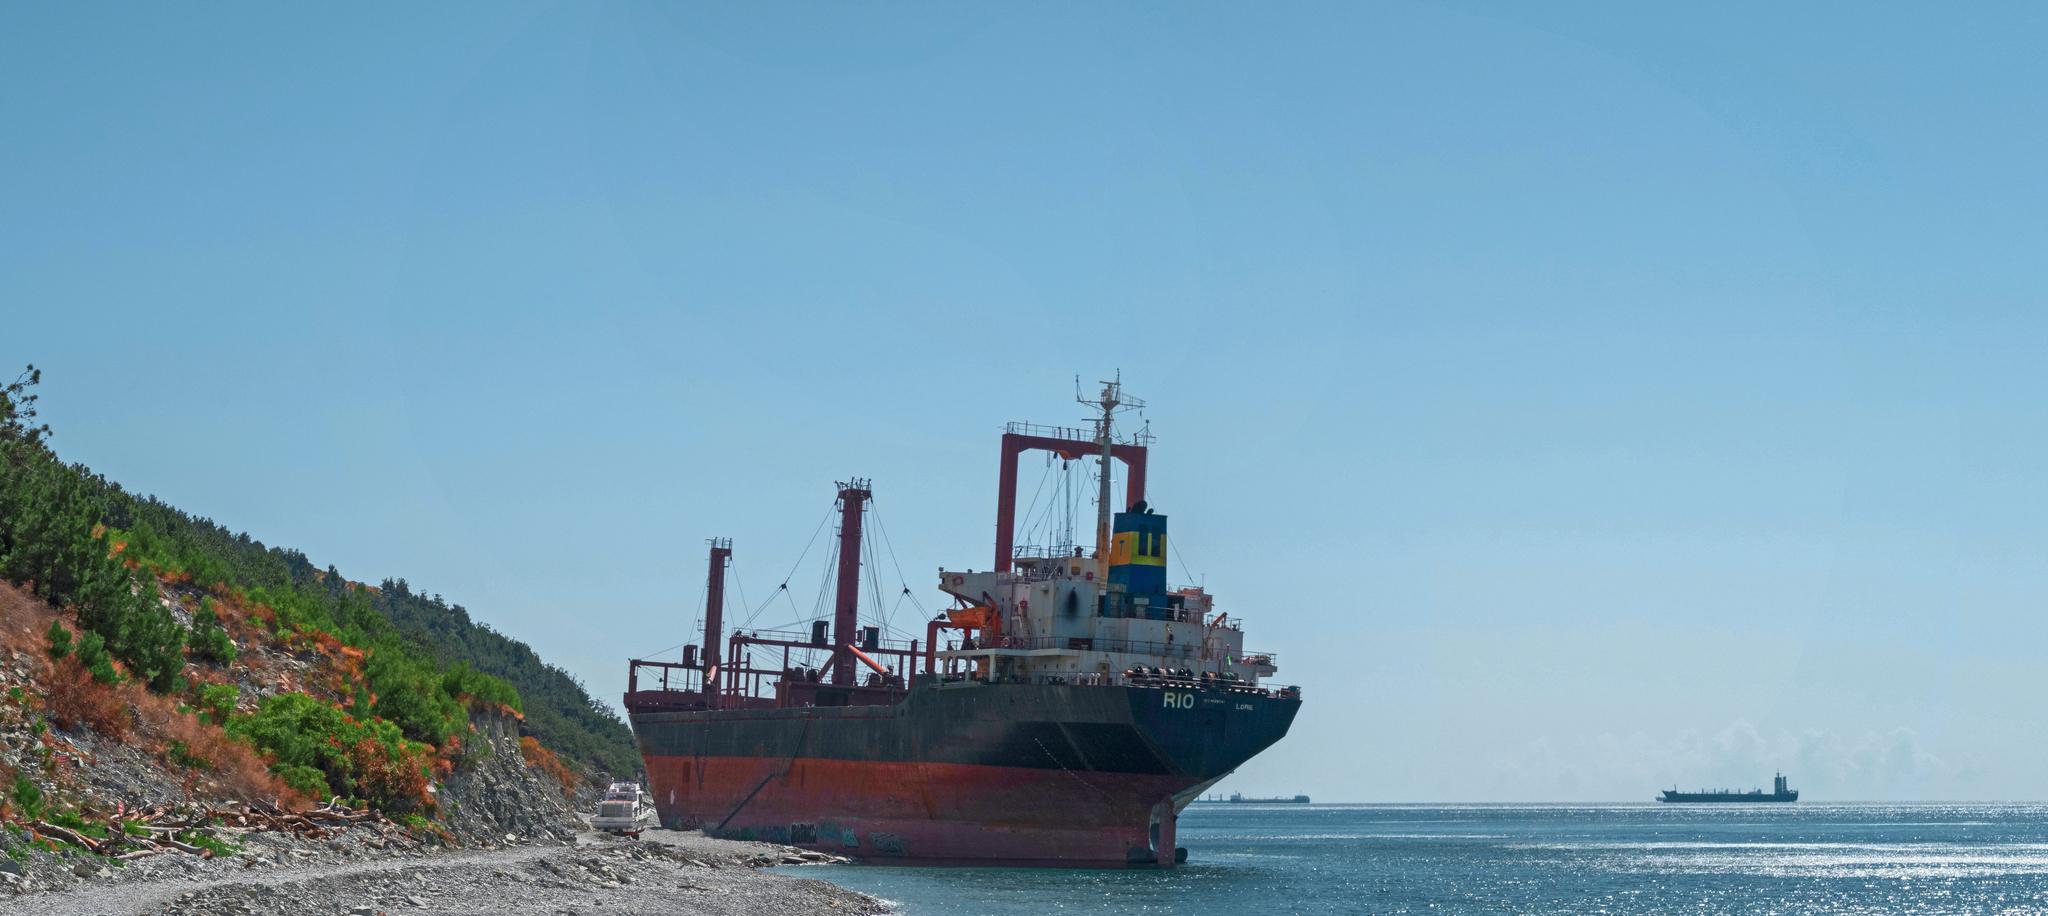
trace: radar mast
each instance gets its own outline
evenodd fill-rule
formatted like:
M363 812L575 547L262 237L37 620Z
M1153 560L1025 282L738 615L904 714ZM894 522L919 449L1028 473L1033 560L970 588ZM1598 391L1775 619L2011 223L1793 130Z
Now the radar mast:
M1091 400L1078 394L1079 382L1077 377L1077 402L1100 408L1101 416L1096 420L1095 443L1098 448L1099 468L1098 518L1095 556L1100 570L1106 568L1110 554L1112 520L1111 497L1111 469L1114 417L1121 410L1144 407L1144 401L1122 392L1119 369L1115 380L1100 382L1104 386L1098 398ZM1107 577L1098 575L1098 584L1105 593L1108 587Z

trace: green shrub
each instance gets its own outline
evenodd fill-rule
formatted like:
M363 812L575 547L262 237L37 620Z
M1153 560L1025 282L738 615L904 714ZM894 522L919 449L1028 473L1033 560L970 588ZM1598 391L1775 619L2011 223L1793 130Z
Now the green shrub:
M281 763L272 766L272 770L287 785L312 798L331 798L332 794L326 782L322 771L313 767Z
M187 645L195 656L214 664L224 666L232 664L236 657L235 645L221 624L211 598L203 598L200 610L195 616L193 625L187 639Z
M273 756L272 771L296 788L324 799L333 795L360 795L395 814L431 803L425 791L431 752L430 747L406 740L398 725L381 719L360 720L304 694L283 694L267 698L256 713L231 718L226 731Z
M75 650L79 660L95 679L104 684L114 685L121 682L121 677L113 666L111 657L105 646L105 641L99 633L87 631L77 641Z
M458 663L442 675L442 690L467 707L473 707L473 703L479 701L520 710L520 699L517 691L509 682L474 670L466 661Z
M442 680L432 661L396 651L376 651L365 662L366 679L376 699L367 713L394 723L411 739L442 747L453 734L469 729L467 712L443 687Z
M239 688L231 684L209 685L200 685L198 692L198 706L201 717L215 725L224 727L235 710L239 695Z
M170 741L165 756L174 764L200 770L207 770L212 768L212 762L195 753L185 742L174 739Z
M238 851L241 847L237 845L197 831L188 831L180 836L181 842L206 849L211 850L216 858L229 856Z
M44 812L44 804L42 794L39 787L25 775L17 775L13 786L12 795L15 805L25 817L32 819L40 818Z
M53 620L51 626L46 635L49 644L48 653L52 659L61 659L68 655L73 649L73 638L68 630L62 625L61 621Z

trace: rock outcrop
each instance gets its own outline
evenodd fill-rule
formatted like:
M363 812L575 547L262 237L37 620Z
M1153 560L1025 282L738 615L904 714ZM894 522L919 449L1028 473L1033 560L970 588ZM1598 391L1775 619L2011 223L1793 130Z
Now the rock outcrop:
M463 738L464 754L454 772L444 777L435 789L443 814L442 824L463 843L488 846L516 841L541 843L567 841L583 828L562 785L540 767L528 764L521 752L517 720L508 714L478 711L470 719L475 732Z

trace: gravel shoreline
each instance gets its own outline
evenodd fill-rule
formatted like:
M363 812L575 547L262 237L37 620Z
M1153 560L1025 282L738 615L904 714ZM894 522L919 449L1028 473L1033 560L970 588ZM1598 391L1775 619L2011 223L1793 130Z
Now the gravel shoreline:
M638 841L585 832L571 845L527 845L487 850L425 850L367 861L331 860L255 867L229 861L180 877L108 875L83 878L67 891L0 896L0 911L25 916L109 916L113 914L171 914L175 916L268 916L272 914L319 914L323 916L537 913L579 916L583 914L765 916L784 914L880 914L890 912L883 901L818 880L759 871L763 865L794 864L804 851L769 844L711 839L699 834L650 829Z

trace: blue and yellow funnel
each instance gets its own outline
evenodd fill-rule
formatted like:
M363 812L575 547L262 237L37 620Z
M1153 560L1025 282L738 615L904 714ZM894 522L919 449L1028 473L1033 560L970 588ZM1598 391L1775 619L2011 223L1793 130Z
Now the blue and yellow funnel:
M1166 538L1167 516L1150 513L1141 502L1134 511L1114 514L1108 577L1110 583L1124 585L1127 594L1160 595L1166 592Z

